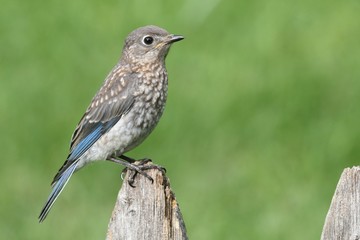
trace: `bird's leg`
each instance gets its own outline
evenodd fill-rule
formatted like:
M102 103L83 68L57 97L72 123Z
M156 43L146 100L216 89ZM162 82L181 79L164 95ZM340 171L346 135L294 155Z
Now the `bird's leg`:
M136 187L133 185L134 181L135 177L136 177L137 173L139 173L146 177L148 179L153 183L154 180L145 172L144 171L145 169L142 168L146 166L139 166L126 160L121 159L113 157L110 157L106 159L106 160L114 162L122 165L126 167L126 168L135 172L131 178L130 176L129 185L132 187ZM148 167L147 169L149 169Z
M113 157L118 158L116 159L121 158L126 161L130 163L134 163L136 160L134 159L121 154L119 154L115 152L113 155ZM124 177L126 173L127 169L128 168L124 168L121 173L121 177L123 181L124 179Z
M121 155L117 158L120 158L131 163L134 163L136 160L132 158L128 157L124 155Z
M159 170L166 173L166 169L164 167L157 165L154 164L149 166L144 164L147 164L148 162L152 162L152 160L148 158L144 158L142 159L136 160L133 158L124 155L120 155L112 158L117 160L117 164L119 161L124 162L126 162L126 164L119 163L126 167L123 172L129 169L134 171L134 174L129 178L129 182L130 186L134 187L133 183L137 173L139 173L143 175L153 182L153 179L144 172L144 170L155 169ZM137 170L131 167L127 167L129 166L127 165L136 166L136 168L140 170L140 171Z
M137 162L137 166L139 166L141 170L157 169L158 170L166 172L166 169L163 167L159 165L153 164L149 166L145 166L146 163L151 162L152 162L152 160L148 158L144 158L142 159L136 160L130 157L124 155L120 155L119 158L123 158L122 159L131 163L133 163Z
M138 166L139 165L144 165L149 162L152 162L152 160L148 158L146 158L138 160L135 159L124 155L121 155L116 158L120 158L130 163L139 162Z

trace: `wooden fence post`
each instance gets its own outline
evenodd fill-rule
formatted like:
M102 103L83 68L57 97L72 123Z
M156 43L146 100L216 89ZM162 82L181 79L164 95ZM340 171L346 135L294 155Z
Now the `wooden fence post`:
M170 188L169 180L162 171L156 169L152 169L145 172L154 179L153 183L142 175L137 174L134 182L135 188L131 187L128 182L130 175L130 171L127 171L121 188L119 192L113 212L108 226L108 230L106 240L188 240L184 221L174 194Z
M360 240L360 167L353 167L351 168L346 168L342 174L339 181L328 212L325 221L321 237L321 240Z

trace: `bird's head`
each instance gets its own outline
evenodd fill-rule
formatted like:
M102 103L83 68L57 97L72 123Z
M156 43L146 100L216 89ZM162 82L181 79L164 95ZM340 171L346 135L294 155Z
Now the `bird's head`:
M159 27L155 26L146 26L137 29L130 33L125 40L125 44L123 49L122 60L129 62L140 63L151 63L159 61L163 63L172 43L182 40L184 37L180 35L176 35L168 33L167 31Z

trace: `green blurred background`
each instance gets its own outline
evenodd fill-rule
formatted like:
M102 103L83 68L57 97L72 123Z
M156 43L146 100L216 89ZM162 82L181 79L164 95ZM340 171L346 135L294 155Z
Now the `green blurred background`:
M131 31L140 26L151 24L159 25L173 33L184 35L187 39L174 45L167 59L167 65L170 78L168 105L164 115L156 130L140 147L128 154L134 158L149 157L166 167L184 217L190 239L202 240L215 239L319 239L326 214L339 177L344 168L358 164L360 157L360 107L360 1L309 0L295 1L268 0L240 1L236 0L178 1L153 0L95 1L88 0L40 1L0 1L0 125L1 129L0 208L0 239L104 239L112 209L121 184L120 173L122 168L108 162L96 163L75 174L43 224L38 224L37 217L49 193L52 178L67 156L70 137L77 123L108 72L119 58L124 38Z

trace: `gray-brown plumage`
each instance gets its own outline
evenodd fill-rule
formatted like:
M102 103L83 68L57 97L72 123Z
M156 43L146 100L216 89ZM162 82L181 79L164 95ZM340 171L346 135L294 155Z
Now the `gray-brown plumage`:
M90 105L81 119L73 134L70 146L70 152L65 162L53 179L52 185L53 189L41 212L39 218L40 222L44 220L53 204L73 173L89 163L98 160L108 160L120 163L131 169L138 171L144 174L139 167L121 159L117 158L138 145L150 134L158 122L163 112L167 96L168 79L165 64L165 59L172 43L182 40L182 36L170 34L164 29L154 26L147 26L136 29L127 36L120 60L106 78L103 85L94 97ZM123 155L123 159L129 159Z

